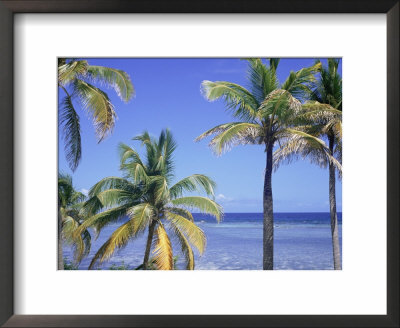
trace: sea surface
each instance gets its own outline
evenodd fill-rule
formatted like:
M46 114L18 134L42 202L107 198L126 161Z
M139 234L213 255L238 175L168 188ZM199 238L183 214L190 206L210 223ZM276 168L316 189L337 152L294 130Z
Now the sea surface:
M195 251L195 269L208 270L262 270L262 242L263 234L262 229L263 213L225 213L223 220L219 225L211 216L200 214L194 214L195 223L205 232L207 239L207 247L202 257ZM274 269L283 270L326 270L333 269L332 247L330 227L330 213L274 213ZM137 239L128 243L126 247L117 251L109 261L103 263L99 268L104 269L122 265L129 269L134 269L142 263L144 254L146 233ZM92 240L92 247L89 256L83 259L78 269L83 270L87 269L93 256L110 235L124 220L120 222L112 224L104 228L98 238ZM183 257L179 247L172 238L174 250L174 256L178 256L177 264L178 268L184 268ZM64 246L64 256L68 261L72 261L73 255L70 247ZM342 214L338 212L340 245L342 232Z

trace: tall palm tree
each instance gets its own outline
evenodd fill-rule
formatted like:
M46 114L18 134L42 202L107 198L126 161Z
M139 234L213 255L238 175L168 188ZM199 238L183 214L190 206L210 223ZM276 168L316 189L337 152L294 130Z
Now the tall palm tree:
M58 270L64 270L63 251L62 244L64 240L74 248L74 258L76 264L80 263L83 257L89 253L91 244L91 237L89 232L85 229L83 229L78 233L75 232L84 220L81 211L82 206L86 196L82 193L75 190L72 183L72 176L65 174L59 174L58 181Z
M124 174L123 178L109 177L102 180L92 187L89 193L90 198L85 205L87 211L93 215L84 222L81 229L91 226L99 233L103 227L124 217L128 216L128 221L115 230L107 241L100 248L91 261L89 269L93 268L96 262L102 262L111 257L115 250L126 245L130 239L134 239L147 229L148 233L142 267L145 270L149 269L149 262L150 252L153 244L154 263L158 269L167 270L173 269L173 255L171 243L168 231L174 235L179 242L186 261L186 268L192 270L195 264L191 244L202 254L206 245L206 238L202 230L195 224L190 209L194 208L204 213L212 214L219 222L222 214L222 208L213 200L207 197L199 196L183 196L185 192L204 191L209 197L214 195L215 183L205 175L195 174L187 177L171 185L174 175L174 167L173 154L176 144L170 132L166 130L161 132L159 139L151 138L147 132L134 138L142 143L146 151L144 161L136 151L124 143L119 145L121 164L121 169Z
M211 101L221 98L225 101L226 107L238 121L219 125L205 132L196 139L197 141L213 134L210 146L218 155L236 145L258 144L263 145L266 153L266 166L264 179L263 202L263 270L273 270L273 241L274 237L273 214L272 177L273 163L273 150L276 143L286 139L294 134L313 141L321 150L327 152L327 148L324 142L315 137L297 129L297 114L302 110L301 101L305 99L312 89L316 80L315 76L321 65L318 63L313 66L302 69L296 72L292 71L283 83L279 84L276 72L280 59L269 59L269 65L264 64L261 59L248 59L248 75L249 89L231 82L219 81L214 82L208 81L202 81L202 91L206 98Z
M342 79L338 72L339 59L329 58L327 67L322 67L320 73L320 78L315 89L311 92L310 101L303 105L304 114L302 116L304 120L302 130L319 138L322 138L328 141L329 154L334 160L327 160L326 154L316 149L313 144L297 136L291 136L287 142L274 154L276 167L284 160L290 161L297 157L307 158L321 167L329 167L329 197L333 256L334 270L341 270L342 266L341 261L337 215L336 204L336 194L335 175L336 169L341 177L342 141Z
M58 86L64 91L65 95L61 102L59 123L63 134L65 154L69 165L72 171L75 171L80 161L82 152L81 147L80 120L79 116L75 109L74 104L77 103L92 117L98 140L99 143L110 133L111 133L115 123L116 115L114 108L107 94L99 88L91 83L96 82L105 86L114 88L119 97L125 102L129 101L134 94L134 89L128 74L124 71L108 67L89 65L86 60L66 59L60 58L58 64Z

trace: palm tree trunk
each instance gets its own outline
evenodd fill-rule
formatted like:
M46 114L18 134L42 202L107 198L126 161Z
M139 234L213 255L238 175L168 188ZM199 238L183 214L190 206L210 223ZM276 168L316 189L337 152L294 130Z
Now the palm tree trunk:
M143 262L143 270L147 270L148 266L148 263L153 237L156 224L156 222L157 221L153 220L149 227L149 231L146 245L145 254Z
M335 179L335 168L333 164L329 162L329 195L330 207L331 227L333 254L334 270L342 270L341 262L341 258L339 242L339 237L337 217L336 204ZM329 147L330 153L333 157L334 138L333 136L329 136Z
M264 182L263 203L263 270L273 270L273 247L274 231L273 208L272 185L272 179L273 143L266 145L266 165Z
M60 203L58 206L58 237L58 260L57 264L58 270L64 270L63 250L62 235L62 221Z

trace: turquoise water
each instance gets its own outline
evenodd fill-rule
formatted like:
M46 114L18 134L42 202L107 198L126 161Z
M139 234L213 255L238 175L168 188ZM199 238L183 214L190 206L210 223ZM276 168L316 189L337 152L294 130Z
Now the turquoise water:
M262 270L262 213L226 213L222 222L217 224L214 219L206 215L194 214L195 221L207 235L207 245L205 253L201 257L195 252L196 269L209 270ZM274 213L275 228L274 243L274 268L282 270L322 270L333 269L332 250L329 213ZM133 269L142 263L144 251L146 234L139 238L131 242L124 248L116 252L110 260L102 264L99 268L106 269L113 265L123 264ZM122 222L110 225L104 228L98 239L92 241L92 248L89 256L82 261L78 269L86 270L92 257L110 235ZM178 267L183 268L182 257L179 247L175 247L176 243L172 240L174 247L174 255L178 255ZM64 247L65 258L72 259L72 253L70 248ZM341 244L341 213L338 213L340 240Z

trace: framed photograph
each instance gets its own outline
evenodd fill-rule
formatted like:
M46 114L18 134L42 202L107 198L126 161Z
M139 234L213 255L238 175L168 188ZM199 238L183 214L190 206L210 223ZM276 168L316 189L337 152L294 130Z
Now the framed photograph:
M398 327L399 172L399 5L398 1L244 1L188 3L181 2L143 1L15 1L1 1L1 92L1 200L3 209L0 224L0 322L4 327L48 326L96 327L109 326L205 326L326 327L330 326L379 327Z

